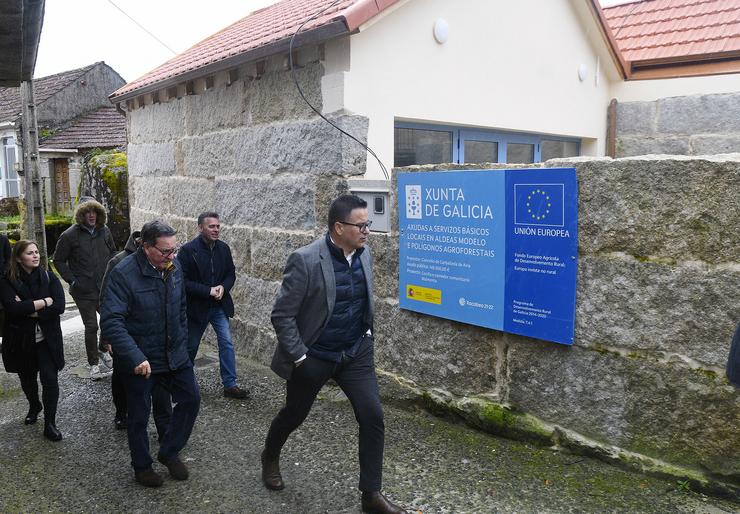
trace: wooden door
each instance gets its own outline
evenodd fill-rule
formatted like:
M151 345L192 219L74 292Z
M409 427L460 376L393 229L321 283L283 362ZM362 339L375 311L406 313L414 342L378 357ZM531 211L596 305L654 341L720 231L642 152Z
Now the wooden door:
M69 165L67 159L54 159L54 173L56 204L56 208L57 212L62 213L68 212L71 208L71 204L69 178Z

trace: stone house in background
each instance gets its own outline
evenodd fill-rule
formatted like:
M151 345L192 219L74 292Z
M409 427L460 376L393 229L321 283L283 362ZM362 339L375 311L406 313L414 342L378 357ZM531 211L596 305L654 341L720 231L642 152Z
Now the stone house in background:
M82 159L86 153L95 148L106 149L126 147L125 117L112 106L107 98L110 93L125 83L118 73L102 61L85 67L35 79L33 83L39 133L40 172L46 204L46 213L66 213L70 211L78 190ZM19 181L13 165L19 158L16 148L16 131L21 109L19 88L0 88L0 197L19 197Z
M493 2L486 0L343 0L309 23L294 41L295 76L289 66L289 40L299 26L333 0L284 0L244 18L113 93L110 99L127 113L129 182L132 229L156 217L167 218L185 239L196 234L196 215L212 209L222 214L223 237L233 250L236 267L234 338L241 355L267 364L276 343L269 316L288 253L323 233L329 204L339 193L360 189L382 177L381 167L368 152L317 116L296 91L294 76L310 103L333 123L367 143L387 167L446 162L434 169L481 168L480 162L576 167L581 185L579 267L576 342L569 348L398 309L398 238L392 185L385 213L390 215L389 232L372 234L370 244L375 257L377 336L376 358L386 397L423 400L491 431L588 452L610 460L707 484L708 476L731 482L738 476L738 406L732 389L720 378L726 345L740 312L731 292L737 281L738 233L722 229L740 225L737 209L726 207L736 193L739 162L728 158L695 161L691 159L608 160L608 108L613 96L642 88L618 48L597 0ZM675 94L689 94L688 86L723 93L713 75L670 86Z

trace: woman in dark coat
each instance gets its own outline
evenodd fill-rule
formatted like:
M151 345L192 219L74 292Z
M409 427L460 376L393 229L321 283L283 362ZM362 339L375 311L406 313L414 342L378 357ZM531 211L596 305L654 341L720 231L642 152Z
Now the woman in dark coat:
M8 273L0 282L0 298L6 313L2 351L3 362L6 371L18 373L22 388L29 402L29 410L25 420L26 425L35 423L40 412L44 409L44 436L53 441L61 441L62 435L56 426L56 413L59 394L58 373L64 366L63 341L59 315L64 312L65 298L61 283L54 273L48 271L42 265L37 245L32 241L20 240L14 247ZM39 400L37 378L39 374L42 387L42 404Z

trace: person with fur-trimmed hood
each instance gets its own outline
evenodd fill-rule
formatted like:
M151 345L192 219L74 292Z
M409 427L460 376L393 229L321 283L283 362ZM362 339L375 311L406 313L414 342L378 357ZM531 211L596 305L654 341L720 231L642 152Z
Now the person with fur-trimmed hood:
M97 313L102 282L108 262L117 252L111 231L106 225L106 212L102 204L91 199L81 202L77 207L75 213L75 224L64 231L58 239L54 257L54 265L64 280L70 284L69 290L79 310L85 329L85 344L91 379L98 380L111 371L101 372L99 364L101 355L107 367L113 366L109 353L98 353L98 328Z

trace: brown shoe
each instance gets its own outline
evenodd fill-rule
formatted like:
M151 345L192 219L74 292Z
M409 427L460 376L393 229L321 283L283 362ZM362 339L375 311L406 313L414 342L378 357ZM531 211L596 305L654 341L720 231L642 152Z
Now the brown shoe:
M282 478L279 467L279 458L272 459L268 458L264 450L261 455L262 473L262 479L265 486L271 490L280 490L284 489L285 485Z
M151 468L139 471L135 471L135 478L136 482L144 486L149 487L159 487L163 485L163 480L161 476Z
M249 396L249 392L237 386L234 386L229 388L224 388L223 393L224 397L238 399L247 399Z
M172 459L165 461L161 454L157 456L157 460L161 463L166 466L170 474L174 479L179 480L187 480L189 476L189 473L187 468L183 462L177 456Z
M379 492L363 492L361 502L362 511L366 513L381 514L408 514L407 511L392 503Z

